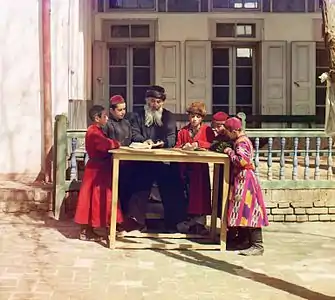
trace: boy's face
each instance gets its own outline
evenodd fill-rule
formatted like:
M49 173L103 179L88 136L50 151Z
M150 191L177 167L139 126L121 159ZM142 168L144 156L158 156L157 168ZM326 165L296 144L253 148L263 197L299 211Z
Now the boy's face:
M189 121L192 127L196 127L200 125L203 119L202 116L201 116L197 114L190 114L189 117Z
M95 122L100 125L103 126L105 126L107 124L108 118L107 112L105 110L101 113L101 117L97 115L95 118Z
M126 113L126 103L121 103L117 104L117 105L115 109L110 109L110 112L113 116L115 118L118 120L119 120L123 119Z
M226 130L225 133L228 137L230 140L234 141L238 138L239 134L239 131L234 130L232 131Z
M225 129L224 122L220 122L214 121L212 123L212 127L214 130L215 131L219 134L223 134L225 133Z

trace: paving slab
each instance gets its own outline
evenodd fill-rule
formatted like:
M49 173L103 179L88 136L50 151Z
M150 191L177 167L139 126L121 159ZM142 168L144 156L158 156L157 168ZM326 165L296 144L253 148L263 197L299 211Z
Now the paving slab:
M99 244L80 241L76 239L78 229L72 222L59 222L49 219L42 219L36 215L0 215L0 300L28 300L32 299L55 300L102 300L106 299L121 300L180 300L242 299L273 300L297 299L324 300L335 299L335 223L317 223L287 224L273 223L264 232L265 254L261 257L241 257L234 252L200 251L110 250Z

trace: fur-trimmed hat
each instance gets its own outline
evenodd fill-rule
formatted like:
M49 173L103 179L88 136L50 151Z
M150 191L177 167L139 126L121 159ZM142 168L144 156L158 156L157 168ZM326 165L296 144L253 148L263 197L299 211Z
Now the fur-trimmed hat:
M188 115L189 114L192 114L199 115L203 117L207 115L205 104L202 102L199 101L191 103L187 110Z
M167 100L166 99L166 95L165 90L163 87L156 85L152 85L154 86L149 87L146 92L145 94L145 98L152 97L152 98L161 99L163 101Z
M236 117L231 117L233 118L229 118L225 123L225 128L229 131L241 130L242 128L242 123L240 119Z

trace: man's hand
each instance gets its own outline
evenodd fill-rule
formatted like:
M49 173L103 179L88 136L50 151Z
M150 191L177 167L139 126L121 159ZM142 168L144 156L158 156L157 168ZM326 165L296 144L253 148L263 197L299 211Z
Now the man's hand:
M149 140L144 141L144 143L149 145L153 145L154 143L151 139L147 139Z
M164 146L164 142L162 141L158 141L152 145L154 148L162 148Z

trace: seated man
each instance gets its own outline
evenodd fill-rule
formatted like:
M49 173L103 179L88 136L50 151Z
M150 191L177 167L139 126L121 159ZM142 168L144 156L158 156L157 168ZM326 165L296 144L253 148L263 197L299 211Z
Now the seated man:
M159 191L164 207L164 218L166 229L175 230L177 224L186 219L186 201L184 195L182 182L179 175L178 164L174 163L150 162L137 162L134 176L132 182L132 198L130 199L128 215L131 219L133 224L133 229L142 230L145 228L145 218L147 203L152 186L155 181L158 185ZM146 104L142 110L134 114L132 120L132 141L150 144L160 148L170 148L174 147L176 139L176 122L173 114L163 107L166 97L164 88L159 86L152 86L147 91L145 96L146 100Z

